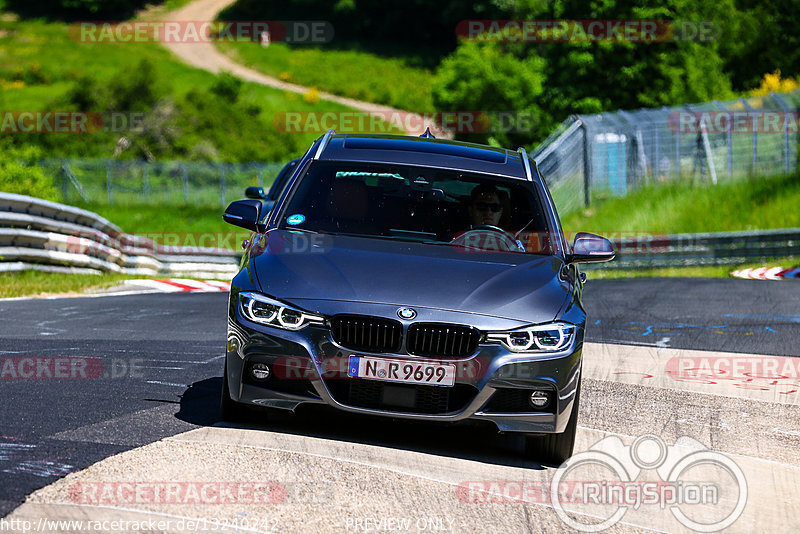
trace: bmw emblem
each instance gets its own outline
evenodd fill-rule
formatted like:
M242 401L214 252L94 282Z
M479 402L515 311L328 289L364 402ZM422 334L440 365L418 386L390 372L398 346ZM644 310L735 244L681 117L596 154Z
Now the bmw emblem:
M416 317L417 313L414 309L405 307L398 309L397 314L401 319L411 320Z

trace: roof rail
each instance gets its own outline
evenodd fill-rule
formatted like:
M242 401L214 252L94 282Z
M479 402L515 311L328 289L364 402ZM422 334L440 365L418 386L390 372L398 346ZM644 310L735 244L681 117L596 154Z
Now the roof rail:
M318 160L327 146L332 136L337 133L334 129L330 129L325 133L315 154L313 159Z
M534 181L529 160L528 155L524 147L519 147L517 151L520 153L527 180L530 181Z

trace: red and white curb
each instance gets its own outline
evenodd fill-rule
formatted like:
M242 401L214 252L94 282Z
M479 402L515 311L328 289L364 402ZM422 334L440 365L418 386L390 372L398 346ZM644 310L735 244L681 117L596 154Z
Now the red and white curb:
M188 292L194 293L203 292L222 292L230 290L230 282L219 281L215 280L199 280L179 278L173 278L169 279L138 279L125 281L125 286L133 286L137 288L145 288L167 293Z
M731 276L747 279L772 280L793 279L800 279L800 267L786 269L782 267L763 267L759 268L749 268L738 270L731 272Z

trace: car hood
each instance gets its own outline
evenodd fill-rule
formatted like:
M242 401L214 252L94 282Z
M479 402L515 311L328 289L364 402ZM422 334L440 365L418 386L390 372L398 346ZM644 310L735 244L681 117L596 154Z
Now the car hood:
M547 322L554 319L570 294L570 287L558 274L564 263L558 258L511 253L477 253L446 245L434 245L392 240L339 236L273 230L256 237L250 251L250 259L263 293L290 302L303 299L362 302L433 308L508 318L533 323Z

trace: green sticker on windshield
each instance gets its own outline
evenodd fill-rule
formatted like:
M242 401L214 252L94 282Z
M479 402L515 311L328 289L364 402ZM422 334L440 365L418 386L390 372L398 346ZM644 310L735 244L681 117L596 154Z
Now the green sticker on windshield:
M294 214L289 216L286 220L287 224L292 225L298 225L304 222L306 218L305 217L304 215L300 214Z

